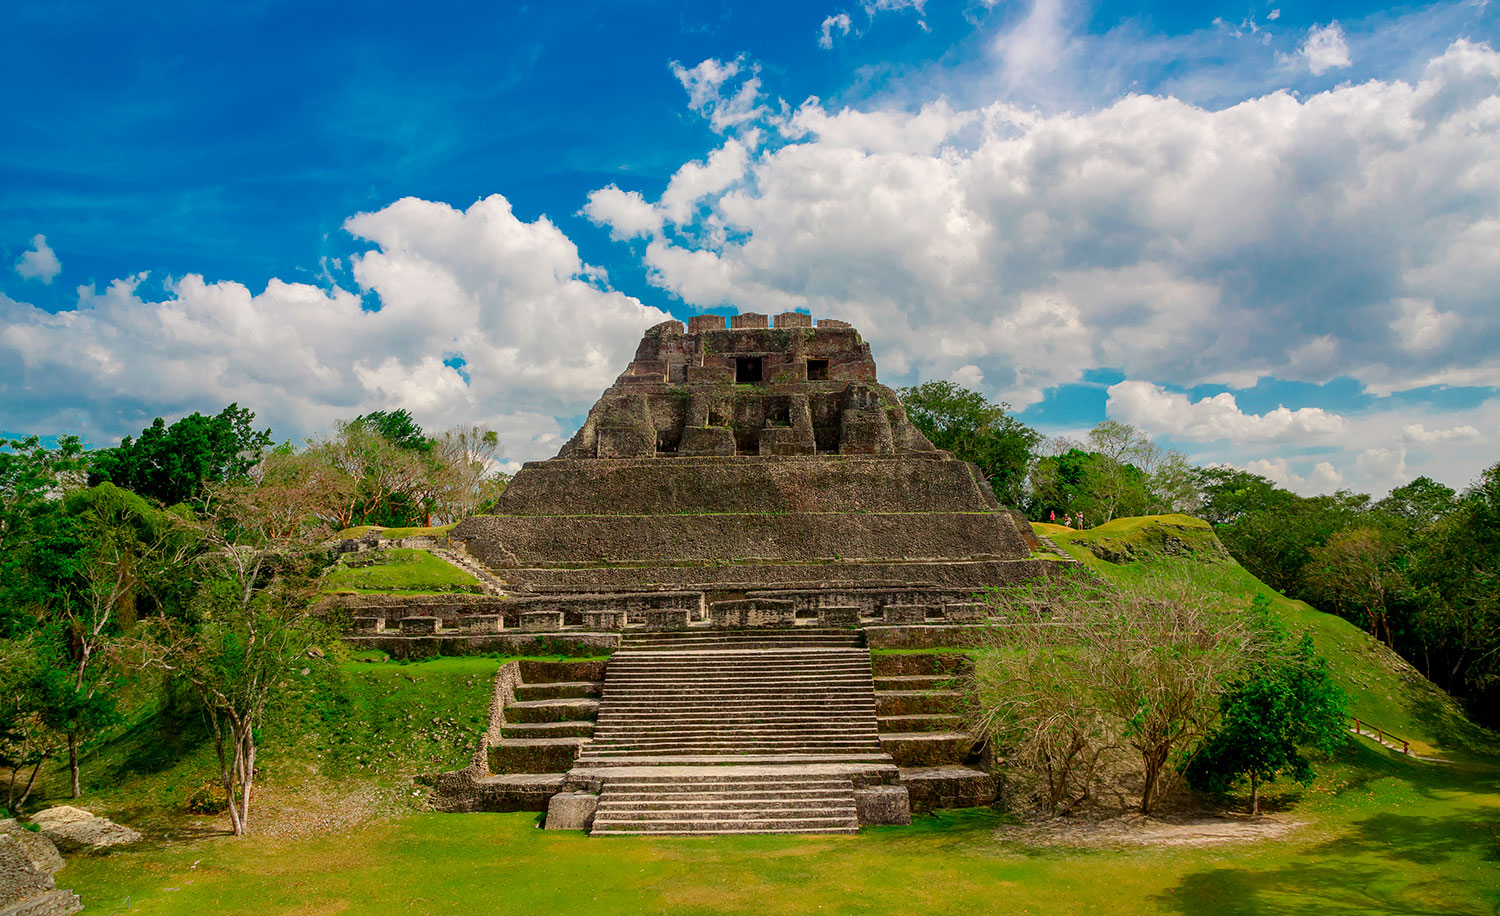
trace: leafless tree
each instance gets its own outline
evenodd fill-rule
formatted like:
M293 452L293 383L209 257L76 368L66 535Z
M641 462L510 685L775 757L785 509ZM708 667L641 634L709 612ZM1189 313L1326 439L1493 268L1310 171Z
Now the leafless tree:
M1225 683L1253 657L1260 636L1242 607L1177 577L1157 577L1129 587L1079 586L1040 596L1034 592L997 592L991 598L1000 619L977 663L971 692L974 724L1046 789L1040 799L1048 810L1089 796L1101 756L1115 747L1129 748L1141 786L1139 809L1149 815L1175 786L1182 765L1217 719L1217 699Z

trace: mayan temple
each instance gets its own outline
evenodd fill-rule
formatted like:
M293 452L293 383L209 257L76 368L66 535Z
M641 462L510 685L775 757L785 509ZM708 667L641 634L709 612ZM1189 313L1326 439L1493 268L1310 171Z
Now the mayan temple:
M501 594L479 606L446 604L399 621L360 617L368 640L445 640L485 648L585 646L608 661L511 663L502 670L489 732L469 769L438 778L437 805L448 810L547 810L546 827L618 833L852 832L864 824L908 823L913 810L989 803L996 794L979 746L962 731L952 682L965 656L939 653L871 654L871 648L927 649L960 644L988 609L975 595L1054 573L1062 566L996 498L976 468L935 447L910 423L895 392L879 383L869 347L848 323L787 313L666 322L646 331L633 359L556 457L520 469L492 515L470 518L450 532L443 554L481 573ZM389 621L404 637L381 637Z

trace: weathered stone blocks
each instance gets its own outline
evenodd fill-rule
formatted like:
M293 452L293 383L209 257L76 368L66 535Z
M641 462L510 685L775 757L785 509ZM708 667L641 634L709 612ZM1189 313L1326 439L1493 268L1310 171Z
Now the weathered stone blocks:
M684 427L678 449L679 456L713 456L730 457L736 454L736 443L733 430L727 427Z
M822 626L834 628L852 628L857 626L859 622L860 610L859 606L828 606L817 608L818 620Z
M908 789L911 813L924 813L943 808L977 807L993 804L998 794L998 782L995 777L981 771L967 767L935 767L937 768L902 769L901 782Z
M736 628L775 627L792 626L795 622L795 611L793 601L766 599L747 599L745 600L712 602L709 607L709 618L714 627Z
M890 625L908 625L921 624L926 622L929 605L913 604L889 604L884 607L883 619L884 623Z
M350 631L356 633L371 634L385 632L386 619L382 616L355 616L352 621Z
M403 617L399 622L399 629L402 635L435 635L440 629L440 619L436 617L421 616Z
M626 612L619 610L595 610L582 612L583 625L589 630L615 631L622 630L626 623Z
M793 427L771 427L761 430L759 442L759 455L767 456L812 455L816 453L816 444L811 427L800 429Z
M544 828L550 830L559 829L585 830L591 828L598 803L598 796L592 793L578 792L563 792L553 796L548 804Z
M707 331L724 330L726 326L726 320L724 316L716 315L699 315L690 317L688 321L688 334L699 334Z
M520 628L525 631L532 631L536 632L561 630L563 623L563 612L559 611L537 610L539 611L523 611L520 615Z
M470 615L461 615L455 618L455 626L461 632L468 634L497 633L501 631L503 624L503 616L498 614L472 614Z
M798 312L784 312L776 315L774 319L774 328L812 328L812 319L809 314Z
M761 313L743 312L731 317L730 326L731 330L750 329L765 329L769 327L768 316Z
M859 824L866 826L889 825L909 825L911 821L911 812L908 791L904 786L878 786L854 790L854 794Z
M657 609L642 612L643 623L647 630L671 630L686 629L689 625L691 609Z
M983 621L989 616L990 606L980 602L963 602L961 603L948 603L943 606L943 615L945 620L952 623L978 623Z

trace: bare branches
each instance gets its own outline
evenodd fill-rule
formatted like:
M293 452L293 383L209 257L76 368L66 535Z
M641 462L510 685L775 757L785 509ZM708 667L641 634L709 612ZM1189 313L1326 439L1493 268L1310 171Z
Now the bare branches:
M1096 789L1101 763L1128 748L1141 783L1140 810L1150 814L1177 783L1179 765L1207 732L1217 716L1216 699L1224 683L1253 656L1259 636L1238 607L1224 605L1222 596L1206 594L1182 579L1166 579L1131 588L1076 587L1056 594L1032 592L995 593L991 599L1004 622L991 631L987 650L980 654L971 687L973 728L996 743L1044 811L1087 799Z

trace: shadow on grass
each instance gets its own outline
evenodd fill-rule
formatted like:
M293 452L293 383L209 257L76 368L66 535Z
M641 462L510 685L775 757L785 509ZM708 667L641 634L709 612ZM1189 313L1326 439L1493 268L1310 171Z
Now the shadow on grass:
M1489 863L1500 862L1500 837L1493 822L1471 817L1432 817L1382 812L1353 823L1349 834L1304 851L1299 862L1278 868L1221 867L1190 874L1174 888L1152 899L1165 911L1186 914L1221 914L1225 916L1276 916L1311 913L1329 916L1380 914L1411 916L1464 913L1489 914L1500 910L1500 883ZM1466 862L1486 863L1476 868ZM1490 884L1487 895L1481 882Z

